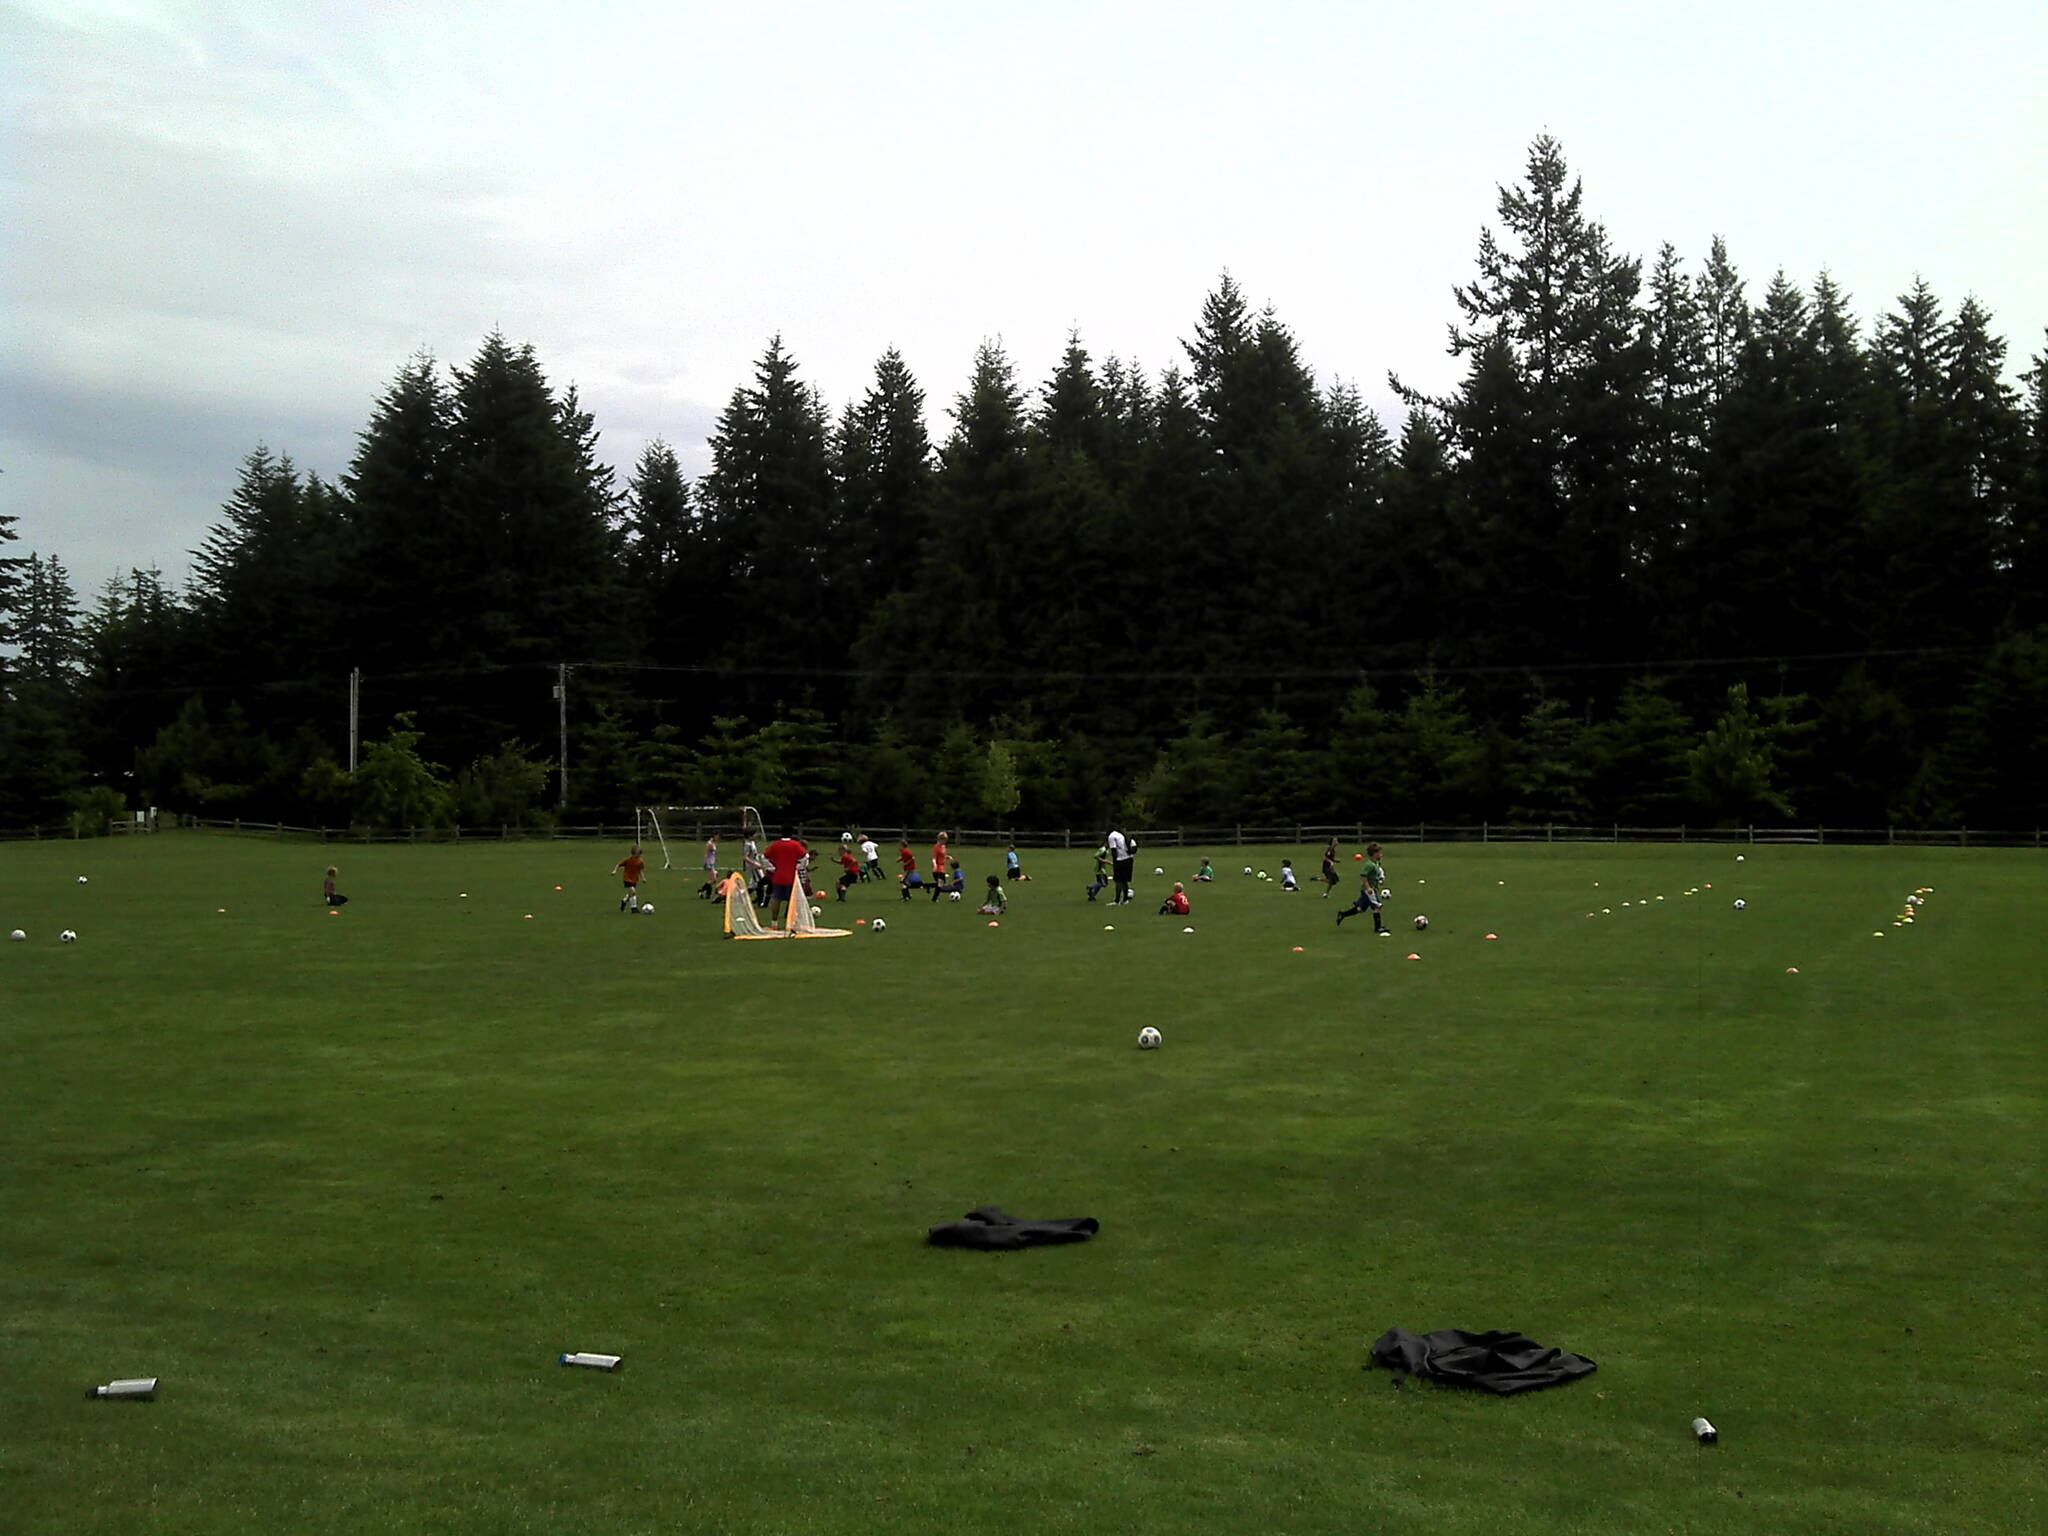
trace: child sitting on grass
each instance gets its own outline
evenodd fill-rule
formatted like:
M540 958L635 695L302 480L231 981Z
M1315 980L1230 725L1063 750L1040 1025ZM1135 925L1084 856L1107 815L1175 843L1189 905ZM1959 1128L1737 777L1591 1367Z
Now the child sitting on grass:
M1202 861L1199 869L1194 877L1195 882L1200 883L1212 882L1215 877L1211 860L1205 857Z
M984 914L999 916L1005 913L1007 900L1000 878L991 874L987 879L987 889L985 901L978 911Z
M1165 900L1159 910L1160 915L1187 915L1191 909L1190 901L1185 892L1183 883L1176 882L1171 893Z

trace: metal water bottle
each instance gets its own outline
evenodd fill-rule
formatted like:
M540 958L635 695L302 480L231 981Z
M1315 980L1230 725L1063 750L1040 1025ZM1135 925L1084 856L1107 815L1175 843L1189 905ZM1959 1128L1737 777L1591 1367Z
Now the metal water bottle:
M110 1398L129 1398L151 1400L155 1398L158 1386L158 1377L118 1379L101 1386L87 1388L87 1399Z
M1697 1441L1703 1445L1711 1445L1717 1443L1718 1431L1710 1421L1703 1417L1699 1417L1692 1421L1691 1428Z

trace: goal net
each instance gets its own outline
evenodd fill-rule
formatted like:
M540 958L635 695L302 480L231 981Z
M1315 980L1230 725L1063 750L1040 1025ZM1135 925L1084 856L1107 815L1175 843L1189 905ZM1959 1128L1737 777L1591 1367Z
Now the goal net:
M746 855L749 844L757 856L769 843L758 809L747 805L715 805L707 806L649 806L636 808L636 841L659 849L661 869L700 868L722 872L737 869L750 884L758 872L748 867Z
M815 892L800 885L793 890L787 913L780 923L771 924L763 917L749 893L746 880L742 878L728 883L725 901L724 928L728 936L737 939L825 938L851 936L851 930L819 926L812 903L819 899Z

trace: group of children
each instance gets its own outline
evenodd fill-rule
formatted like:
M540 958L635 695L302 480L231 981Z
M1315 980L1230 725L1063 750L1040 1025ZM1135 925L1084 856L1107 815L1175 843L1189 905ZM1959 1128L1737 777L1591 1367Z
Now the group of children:
M931 901L964 898L966 878L959 861L951 856L947 833L941 832L931 848L929 879L923 874L907 839L899 843L900 901L909 902L917 889L929 890ZM1336 915L1338 927L1350 916L1370 915L1376 934L1388 935L1382 914L1387 888L1381 845L1374 841L1365 848L1360 890L1354 902ZM862 836L856 857L853 832L841 837L836 899L843 902L853 885L881 878L879 849L872 839ZM742 870L758 879L759 899L785 894L790 881L775 885L778 876L750 838L746 844ZM722 901L733 883L744 878L740 869L720 876L714 835L705 844L705 880L697 895ZM622 912L638 909L637 889L645 867L640 848L636 846L612 871L623 876ZM984 900L978 911L991 916L1005 915L1008 901L1002 877L988 875ZM1325 900L1339 882L1337 845L1333 837L1323 852L1320 878ZM1095 881L1087 888L1090 902L1111 882L1111 852L1105 844L1095 852ZM1158 910L1160 915L1188 916L1192 904L1183 882L1177 882ZM1006 851L1006 876L1011 882L1029 882L1014 842ZM1299 886L1290 859L1280 861L1280 886L1283 892L1298 892ZM323 898L333 907L347 899L335 894L335 869L329 868ZM1212 884L1216 878L1211 858L1204 857L1193 881ZM808 885L809 849L795 875Z

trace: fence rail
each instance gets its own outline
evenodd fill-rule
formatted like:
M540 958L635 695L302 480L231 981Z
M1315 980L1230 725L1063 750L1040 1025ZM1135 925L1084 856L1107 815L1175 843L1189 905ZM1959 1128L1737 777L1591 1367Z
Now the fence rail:
M1342 843L1690 843L1758 845L1874 845L1916 847L2043 847L2043 830L1952 828L1712 827L1495 823L1461 824L1347 823L1130 828L1129 833L1139 847L1318 845L1333 837ZM204 830L321 842L430 844L569 840L628 841L637 834L632 821L538 827L328 828L241 819L187 817L163 818L163 829ZM962 827L951 836L961 846L1015 845L1021 849L1094 849L1103 835L1093 829L994 829ZM699 842L715 831L724 839L737 832L734 824L702 820L663 823L670 843ZM864 831L881 843L929 844L940 832L938 827L867 826ZM70 839L80 835L70 825L0 831L0 841ZM834 843L844 828L807 823L796 829L807 841Z

